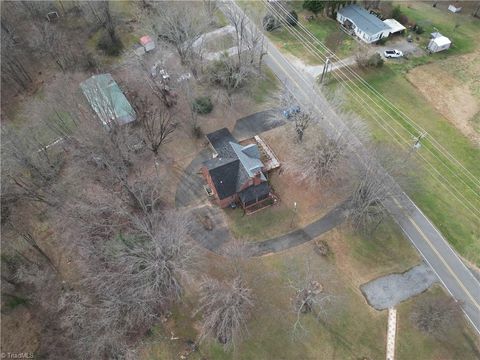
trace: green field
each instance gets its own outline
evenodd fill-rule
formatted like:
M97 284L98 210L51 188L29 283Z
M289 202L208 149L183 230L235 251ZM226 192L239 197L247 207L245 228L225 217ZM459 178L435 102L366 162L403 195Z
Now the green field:
M452 13L443 8L432 8L431 3L415 2L406 3L398 2L403 13L409 18L410 22L415 22L424 28L424 33L420 35L420 45L425 46L428 44L430 33L438 31L452 40L452 45L448 52L437 54L441 57L466 53L474 51L478 44L478 35L480 32L480 20L476 19L469 15L467 11L457 14Z
M457 178L455 171L451 172L444 167L437 157L445 160L428 142L413 157L418 165L412 178L412 182L407 187L407 192L446 237L459 253L477 265L480 265L480 225L477 217L456 198L462 199L460 194L452 195L444 186L458 188L466 199L479 209L480 203L470 189ZM376 90L393 103L418 124L428 132L427 136L433 138L458 159L476 178L480 177L480 149L465 137L446 119L432 108L425 98L410 84L402 74L385 65L384 68L365 74L364 79ZM404 128L411 129L410 125L405 122L392 111L386 111L392 118L386 115L381 119L375 114L365 109L364 104L353 100L357 98L351 92L347 92L348 108L362 116L369 124L376 141L404 151L408 148L408 143L403 142L401 147L393 140L402 138L413 145L413 140ZM441 179L420 156L424 157L427 161L435 166L442 174ZM361 89L368 91L365 86L358 84ZM367 100L368 104L375 108L372 102ZM392 128L401 135L395 134ZM400 122L395 124L394 119Z
M355 41L339 29L339 24L333 19L325 17L320 14L315 19L308 21L304 18L312 14L302 9L303 1L291 1L288 5L297 12L299 22L315 35L315 37L326 44L335 54L341 58L347 57L353 53L355 46ZM305 50L304 45L293 35L289 31L285 26L283 26L271 32L266 32L266 34L279 48L284 50L299 58L306 63L312 65L321 63L318 57ZM248 15L255 18L259 24L262 18L267 12L266 5L261 1L237 1L242 8L246 10Z
M448 296L440 286L434 286L424 293L400 305L397 309L398 328L397 332L396 353L396 359L403 359L478 359L480 354L478 348L473 340L475 336L460 324L456 323L451 325L444 339L440 340L436 339L432 336L426 335L414 327L410 319L412 309L416 302L422 299L429 299L446 297Z

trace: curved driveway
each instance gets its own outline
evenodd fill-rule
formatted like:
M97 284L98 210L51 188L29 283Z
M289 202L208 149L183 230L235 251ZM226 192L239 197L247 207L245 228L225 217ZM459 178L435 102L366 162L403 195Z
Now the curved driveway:
M461 305L466 316L476 331L480 334L480 283L466 266L439 231L404 192L402 195L385 204L392 215L403 231L433 270L447 290ZM341 128L345 127L344 122L337 115L316 85L315 79L307 74L299 72L280 52L270 40L265 37L265 41L268 52L264 59L266 64L276 74L278 78L287 83L300 104L310 106L318 112L324 120L320 125L326 127ZM244 13L233 1L223 2L221 8L230 7L240 13ZM361 154L365 152L365 148L358 142L355 147L357 152ZM248 22L247 26L250 30L256 28L255 24Z

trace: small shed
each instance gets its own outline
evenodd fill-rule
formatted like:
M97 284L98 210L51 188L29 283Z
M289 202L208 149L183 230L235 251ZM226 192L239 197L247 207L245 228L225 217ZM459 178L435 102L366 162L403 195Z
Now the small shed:
M80 83L81 88L90 105L104 125L109 128L113 122L122 125L136 120L136 115L132 107L125 96L122 91L109 73L103 74L95 75Z
M451 46L451 42L450 39L442 35L431 39L427 47L430 52L434 53L446 50Z
M145 51L146 52L150 51L154 49L155 49L155 43L151 37L147 35L140 37L140 44L144 47Z
M461 7L456 4L451 4L448 6L448 10L454 13L457 13L461 11L462 9L462 7Z

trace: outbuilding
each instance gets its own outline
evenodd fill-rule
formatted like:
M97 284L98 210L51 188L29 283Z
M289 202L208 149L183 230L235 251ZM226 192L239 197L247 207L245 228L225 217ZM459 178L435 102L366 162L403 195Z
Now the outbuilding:
M448 10L454 13L457 13L461 11L462 9L463 8L457 5L459 4L451 4L448 6Z
M120 88L109 73L92 76L81 83L80 84L81 89L90 105L97 115L105 127L110 128L114 122L114 124L122 125L134 121L136 118L135 112Z
M151 37L147 35L140 37L140 43L144 48L145 52L148 52L154 49L155 49L155 43Z
M367 43L373 43L389 35L391 28L377 17L358 5L349 5L344 7L337 12L337 21L340 22L345 29L352 32L363 41Z
M451 47L451 43L450 39L440 34L438 35L441 35L436 37L432 39L431 39L427 47L430 52L434 53L446 50Z

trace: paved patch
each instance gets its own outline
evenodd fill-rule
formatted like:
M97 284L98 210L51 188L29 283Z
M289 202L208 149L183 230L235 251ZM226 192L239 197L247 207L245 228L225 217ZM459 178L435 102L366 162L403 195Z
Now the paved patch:
M374 280L360 286L362 292L371 306L378 310L382 310L394 307L399 303L426 290L434 283L438 281L437 277L427 264L422 263L401 274L391 274Z
M199 171L203 162L211 158L211 150L205 149L200 152L192 161L185 170L181 177L175 193L175 205L177 208L200 204L206 200L207 196L203 186L205 184L204 180L200 174L198 174Z
M249 244L249 254L252 256L261 256L270 253L274 253L294 247L305 243L327 232L343 222L345 218L342 204L335 208L322 218L310 224L303 228L274 238L259 242Z
M225 217L224 211L220 208L216 206L205 205L191 209L194 219L192 229L192 235L197 242L203 247L211 251L218 253L221 247L232 239ZM212 229L207 229L204 222L201 221L207 217L212 226Z
M261 133L275 128L283 125L287 122L283 118L280 110L267 110L252 114L243 118L237 120L233 130L232 134L237 140L241 140L252 137Z

